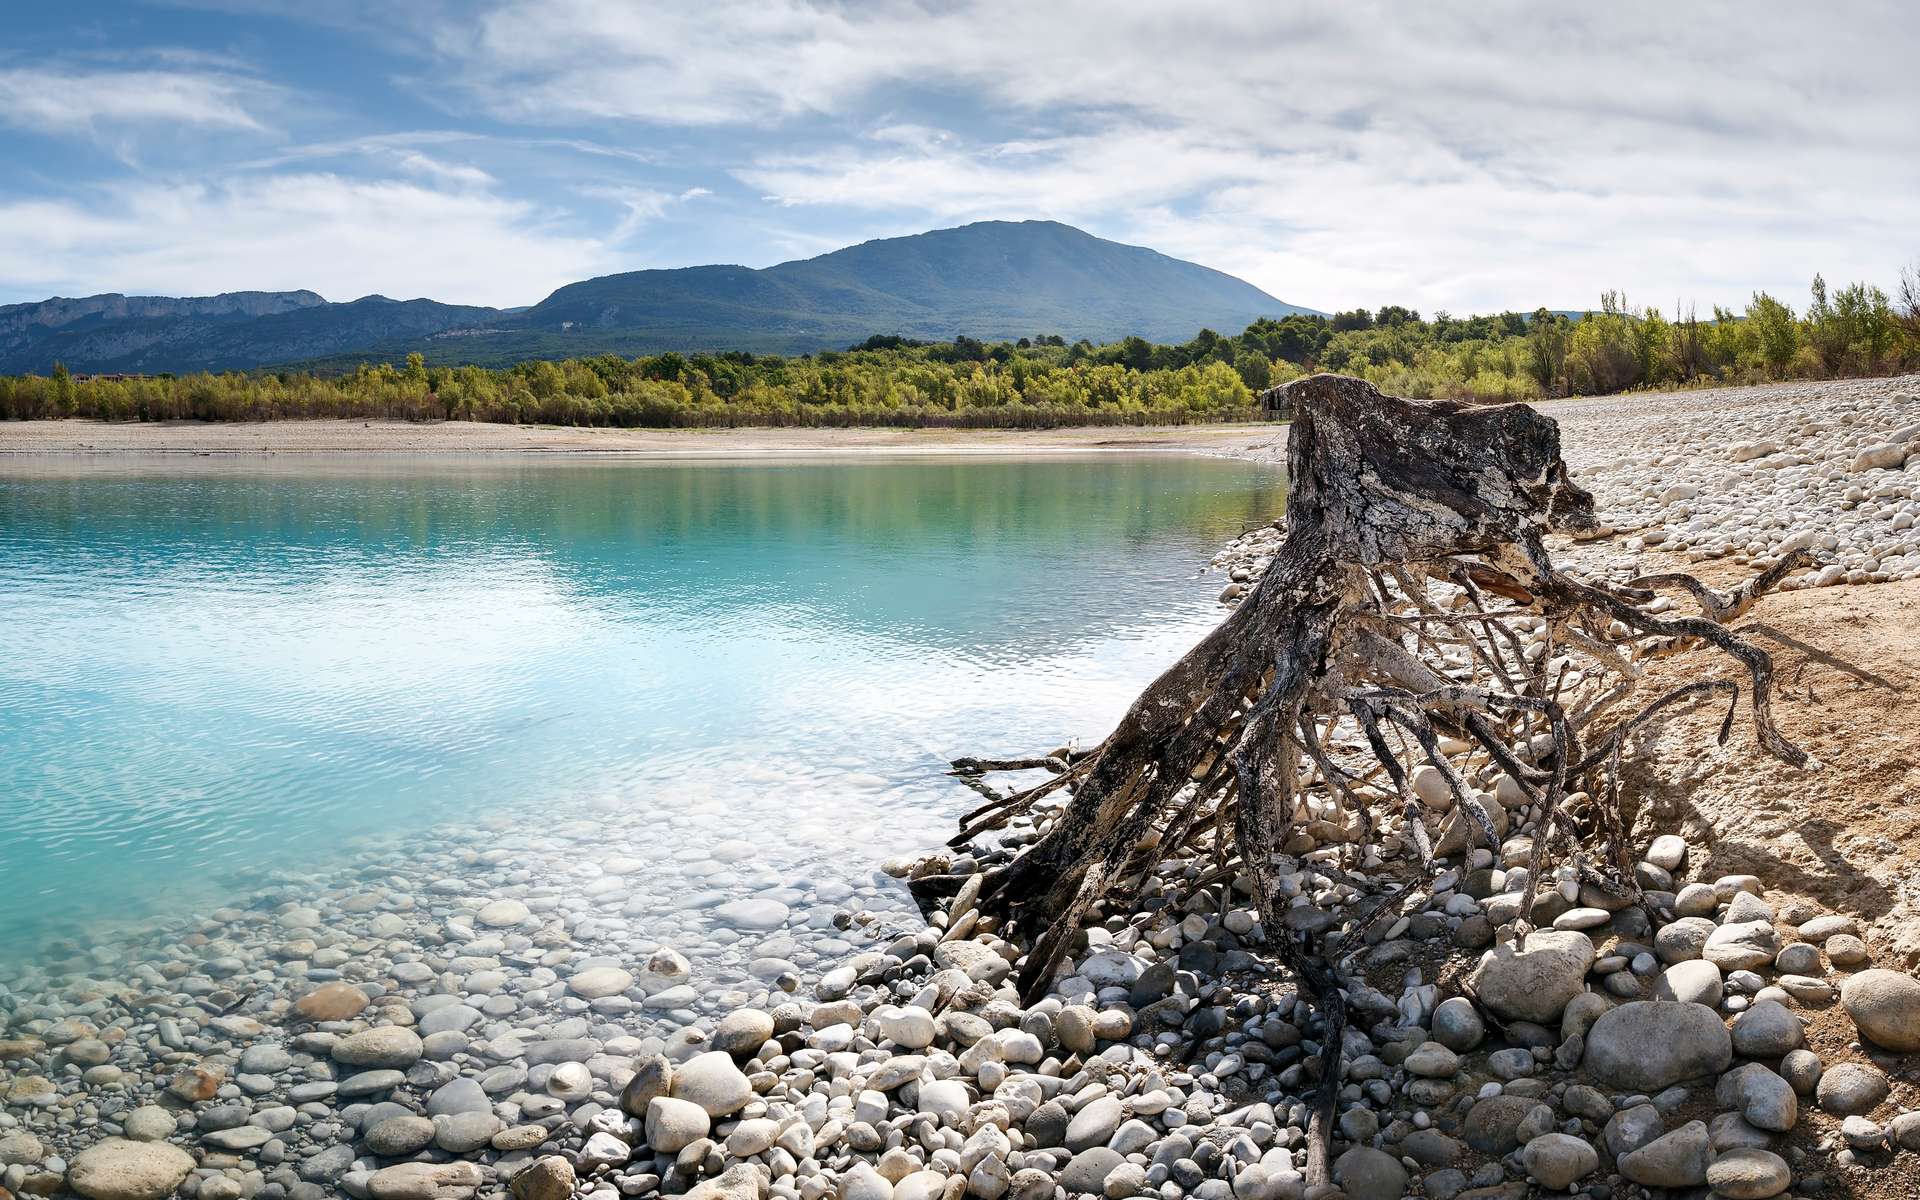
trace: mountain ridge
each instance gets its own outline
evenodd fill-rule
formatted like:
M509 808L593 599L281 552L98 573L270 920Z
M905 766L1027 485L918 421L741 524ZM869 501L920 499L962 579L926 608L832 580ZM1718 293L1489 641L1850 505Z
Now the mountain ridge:
M519 359L704 350L795 354L843 347L879 333L942 341L963 334L990 341L1043 334L1110 342L1134 333L1154 341L1185 341L1204 327L1233 333L1259 317L1314 311L1279 300L1232 275L1141 247L1108 241L1055 221L991 221L868 242L763 268L715 265L614 273L561 286L531 307L500 309L371 296L335 304L310 291L225 293L211 297L126 296L119 293L0 306L0 373L44 372L59 360L75 371L148 373L260 368L288 364L348 366L354 361L395 360L416 349L433 362L502 365Z

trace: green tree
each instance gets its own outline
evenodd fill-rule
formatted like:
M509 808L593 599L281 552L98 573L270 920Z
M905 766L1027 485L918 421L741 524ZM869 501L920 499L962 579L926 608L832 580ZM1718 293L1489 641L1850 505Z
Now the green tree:
M1801 338L1800 327L1790 307L1761 290L1754 293L1747 308L1745 322L1751 333L1751 342L1759 357L1759 362L1769 374L1778 377L1783 376L1798 352Z
M55 362L52 369L51 381L53 408L60 417L72 417L76 411L76 390L70 372L63 362Z

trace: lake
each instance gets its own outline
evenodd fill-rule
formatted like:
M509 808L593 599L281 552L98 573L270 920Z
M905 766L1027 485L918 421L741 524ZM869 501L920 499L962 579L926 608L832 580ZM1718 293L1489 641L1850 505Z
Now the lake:
M520 842L616 854L644 897L624 900L627 915L719 904L743 882L805 902L858 894L884 855L935 847L974 797L941 773L954 755L1030 752L1104 734L1134 692L1217 620L1220 579L1197 572L1227 538L1280 512L1285 480L1270 466L1168 453L721 461L474 459L0 459L0 959L64 938L69 953L108 926L174 921L264 887L283 900L383 845L389 882L412 840L451 826L462 848L445 861L493 865Z

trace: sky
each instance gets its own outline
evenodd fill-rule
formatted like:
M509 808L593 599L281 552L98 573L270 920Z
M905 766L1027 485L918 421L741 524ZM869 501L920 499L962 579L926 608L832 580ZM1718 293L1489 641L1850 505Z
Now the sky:
M719 262L764 266L862 241L989 219L1052 219L1237 274L1285 301L1325 310L1399 303L1430 313L1593 307L1608 288L1641 305L1741 305L1759 288L1802 306L1812 275L1889 284L1920 255L1920 126L1912 84L1920 52L1920 17L1895 0L1423 4L1079 0L644 2L637 0L93 0L87 4L9 4L0 63L0 303L103 292L184 295L308 288L336 301L372 294L500 306L532 304L564 282L620 271Z

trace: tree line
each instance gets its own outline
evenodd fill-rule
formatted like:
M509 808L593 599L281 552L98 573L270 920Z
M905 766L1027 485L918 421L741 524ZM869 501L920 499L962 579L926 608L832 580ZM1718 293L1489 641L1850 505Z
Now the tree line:
M732 352L526 361L506 369L428 366L417 352L398 365L368 363L345 375L268 371L125 377L78 377L57 364L51 374L0 377L0 417L244 421L292 418L372 418L644 427L811 426L881 425L1034 428L1096 424L1171 424L1252 418L1261 389L1319 370L1362 376L1393 395L1497 402L1668 387L1875 375L1920 369L1920 267L1903 272L1895 297L1865 282L1832 289L1818 276L1802 311L1761 291L1739 313L1717 307L1704 319L1690 309L1668 315L1607 292L1596 312L1424 317L1405 306L1259 320L1235 336L1204 330L1185 344L1155 344L1134 336L1103 346L1049 335L990 343L964 336L934 344L883 334L843 351L788 357Z

